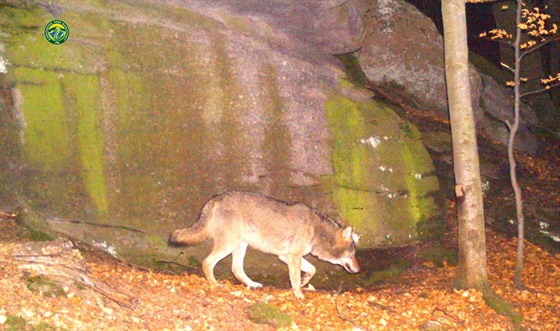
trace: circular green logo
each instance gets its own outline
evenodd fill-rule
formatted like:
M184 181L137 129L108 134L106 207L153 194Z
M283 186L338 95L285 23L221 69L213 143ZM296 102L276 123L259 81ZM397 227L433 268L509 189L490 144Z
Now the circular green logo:
M66 23L60 20L52 20L46 25L44 33L46 38L50 43L55 45L59 45L63 43L68 39L69 35L69 28Z

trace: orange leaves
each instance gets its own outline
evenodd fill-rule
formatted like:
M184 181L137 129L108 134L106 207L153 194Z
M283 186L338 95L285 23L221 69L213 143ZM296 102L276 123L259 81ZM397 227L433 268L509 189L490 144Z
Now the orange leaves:
M226 280L220 282L221 287L211 287L203 277L195 275L179 275L138 269L96 252L84 252L91 272L111 284L128 287L140 300L135 310L126 309L86 288L70 285L65 296L50 298L29 291L23 286L19 270L0 256L0 330L6 327L10 317L19 316L34 326L44 323L60 329L82 330L276 330L267 324L255 324L247 318L247 308L255 303L265 303L289 315L294 324L288 329L299 330L411 330L425 329L466 330L502 330L513 329L508 318L495 312L484 300L481 292L474 290L449 290L456 271L454 266L435 267L432 263L412 263L418 265L395 278L374 287L365 287L342 293L326 290L306 293L306 300L300 301L295 299L288 288L269 286L253 291ZM512 304L524 317L522 326L535 330L560 330L560 316L556 313L560 303L560 258L530 244L526 248L524 282L529 289L521 292L513 288L512 281L515 262L515 241L487 230L489 279L494 291ZM17 238L14 234L17 230L15 222L6 220L0 216L0 245ZM557 178L558 171L553 159L544 176ZM544 167L535 160L540 168Z
M523 9L521 15L525 21L519 24L518 27L526 33L530 38L535 38L519 45L521 49L529 49L536 46L539 42L541 43L546 42L548 37L557 33L558 29L558 25L554 23L555 24L550 25L551 16L548 14L542 13L538 7L532 9L534 10Z
M506 84L506 86L513 87L515 86L515 83L512 81L507 81ZM521 80L519 81L523 82L527 82L528 80L528 79L523 77L519 79Z
M523 20L518 26L530 39L520 44L520 48L527 50L537 46L540 43L547 42L550 37L556 35L558 32L558 26L556 23L550 24L551 15L544 13L537 7L536 7L531 10L527 9L522 9L521 16ZM511 43L514 37L504 29L493 29L489 31L479 34L479 37L484 38ZM502 7L503 10L508 9L506 5L506 9Z
M548 89L550 88L550 84L557 82L560 82L560 73L559 73L555 75L556 76L552 75L548 76L547 78L541 79L541 83L547 85L546 89L547 88Z
M550 23L551 15L542 12L540 8L535 7L531 10L525 8L521 10L521 18L523 21L516 26L524 33L521 39L516 38L516 42L520 41L519 47L522 51L519 58L520 59L527 54L538 49L546 44L560 40L558 33L558 24L554 23ZM513 35L502 29L493 29L487 32L480 33L479 37L508 44L513 47L516 46L513 40ZM540 90L525 92L521 97L531 94L538 93L556 86L560 86L560 73L540 80L544 87ZM513 73L519 68L512 68L502 62L503 66ZM508 81L505 86L513 87L516 85L514 81ZM508 11L509 6L505 5L500 9ZM528 80L521 77L521 82L525 82Z
M510 41L513 39L512 34L509 34L506 30L502 29L493 29L489 31L479 34L479 37L483 38L487 38L487 37L492 40L501 40Z

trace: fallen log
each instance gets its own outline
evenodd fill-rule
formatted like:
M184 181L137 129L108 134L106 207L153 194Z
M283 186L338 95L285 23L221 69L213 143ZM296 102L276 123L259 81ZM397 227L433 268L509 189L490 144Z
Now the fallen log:
M137 304L137 298L130 292L121 288L116 288L92 276L89 272L84 258L79 250L74 248L72 242L67 240L54 240L56 241L38 242L32 242L20 244L15 244L11 250L11 256L21 270L31 271L55 279L60 277L72 280L80 283L90 288L122 306L129 309L135 309Z

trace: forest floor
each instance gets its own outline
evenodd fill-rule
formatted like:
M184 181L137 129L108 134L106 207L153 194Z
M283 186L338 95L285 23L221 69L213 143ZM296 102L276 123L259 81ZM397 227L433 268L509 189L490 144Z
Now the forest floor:
M5 247L24 244L29 241L27 231L15 223L14 216L0 212L0 330L275 330L285 322L283 318L267 319L269 324L256 324L255 313L262 306L275 309L276 313L289 317L288 330L519 330L509 317L498 313L487 304L482 293L472 290L451 290L457 267L444 263L438 266L418 253L434 243L421 244L405 252L408 269L374 286L361 288L355 287L348 291L327 290L307 291L305 300L296 300L289 289L287 280L284 288L268 286L252 291L237 283L222 279L218 288L211 287L201 275L200 270L193 270L194 274L181 274L151 271L129 265L107 254L76 243L92 277L116 289L132 294L136 301L135 308L127 308L79 282L62 282L61 291L51 291L47 288L30 286L31 275L24 271ZM487 227L488 278L493 291L506 301L522 317L521 328L528 330L560 330L560 255L557 250L545 250L531 243L526 242L523 279L526 290L519 291L513 285L517 239L495 231ZM518 165L527 208L557 210L560 205L560 152L556 143L545 147L540 157L520 156ZM498 206L512 206L512 198L505 181L492 184L499 189L485 198L485 205L497 215L504 214ZM447 200L448 211L445 217L448 227L444 242L447 249L457 251L455 204L452 200ZM502 159L504 155L496 155L489 163ZM365 264L377 261L359 261Z
M499 314L488 306L480 292L451 290L456 268L449 265L438 267L432 263L418 258L418 263L390 281L371 288L357 288L348 292L326 291L305 292L306 300L296 300L289 289L268 287L252 291L239 284L221 280L221 288L212 288L200 275L180 275L148 271L126 264L100 252L81 248L91 275L115 288L127 289L138 300L135 309L126 308L87 287L74 283L64 284L62 292L55 296L29 289L28 277L8 255L0 256L0 330L274 330L279 324L256 324L248 318L253 304L264 303L288 315L292 321L286 329L303 330L514 330L514 326L508 317ZM560 330L560 257L527 243L523 279L527 290L519 291L513 287L516 242L488 229L488 274L493 291L511 304L515 311L523 316L522 327L528 330ZM22 230L8 214L0 217L0 246L25 242Z

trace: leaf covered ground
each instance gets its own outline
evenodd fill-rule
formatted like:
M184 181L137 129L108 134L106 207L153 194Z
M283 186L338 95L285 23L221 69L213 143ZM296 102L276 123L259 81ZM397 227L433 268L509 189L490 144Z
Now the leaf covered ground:
M296 300L288 289L288 279L285 288L266 287L252 291L237 283L221 280L221 288L212 288L200 274L200 270L193 270L194 274L178 274L150 271L128 265L103 253L78 244L92 276L114 287L131 293L138 301L135 309L125 308L88 287L74 282L60 282L62 291L55 287L53 291L43 286L32 287L29 280L34 277L23 272L3 248L27 241L26 231L18 226L11 215L0 213L0 330L273 330L283 323L257 324L248 317L254 317L254 306L276 309L275 315L287 315L292 323L285 329L304 330L512 330L516 329L510 318L500 314L489 307L482 294L476 291L451 291L456 269L453 265L436 266L433 262L423 259L419 252L431 243L410 250L408 270L371 288L354 288L348 292L328 291L305 292L305 301ZM515 261L516 239L487 229L488 275L493 291L505 300L522 318L521 327L527 330L560 330L560 254L544 250L530 243L526 243L523 279L526 290L518 291L512 286ZM556 145L546 145L544 154L548 157L519 156L520 180L524 188L526 205L538 209L557 210L560 203L559 178L560 153ZM498 206L511 206L511 189L505 184L493 183L493 187L504 187L504 192L498 190L486 196L485 203L489 212L502 213ZM445 237L445 245L453 250L457 242L454 201L448 200L448 232ZM363 264L377 262L361 260ZM528 227L539 227L530 222Z
M506 330L515 328L509 318L496 312L488 306L478 291L450 291L455 273L455 266L436 267L432 262L423 261L391 281L372 288L359 288L343 293L320 291L306 293L306 300L298 301L288 289L267 287L252 291L239 284L222 281L220 288L211 288L203 277L196 275L181 275L153 272L130 266L101 253L81 248L92 275L116 288L131 291L138 300L135 310L122 307L91 289L74 283L62 284L63 294L49 296L45 291L29 290L28 278L7 255L0 256L0 330L262 330L275 330L275 324L256 324L248 319L249 307L256 303L265 303L290 317L293 323L286 329L313 330ZM523 316L522 326L529 330L560 330L560 258L529 243L526 248L524 280L527 290L517 291L512 284L516 247L515 238L509 239L488 230L488 273L493 290L512 305L515 310ZM19 235L22 231L10 217L0 217L0 246L25 240Z

